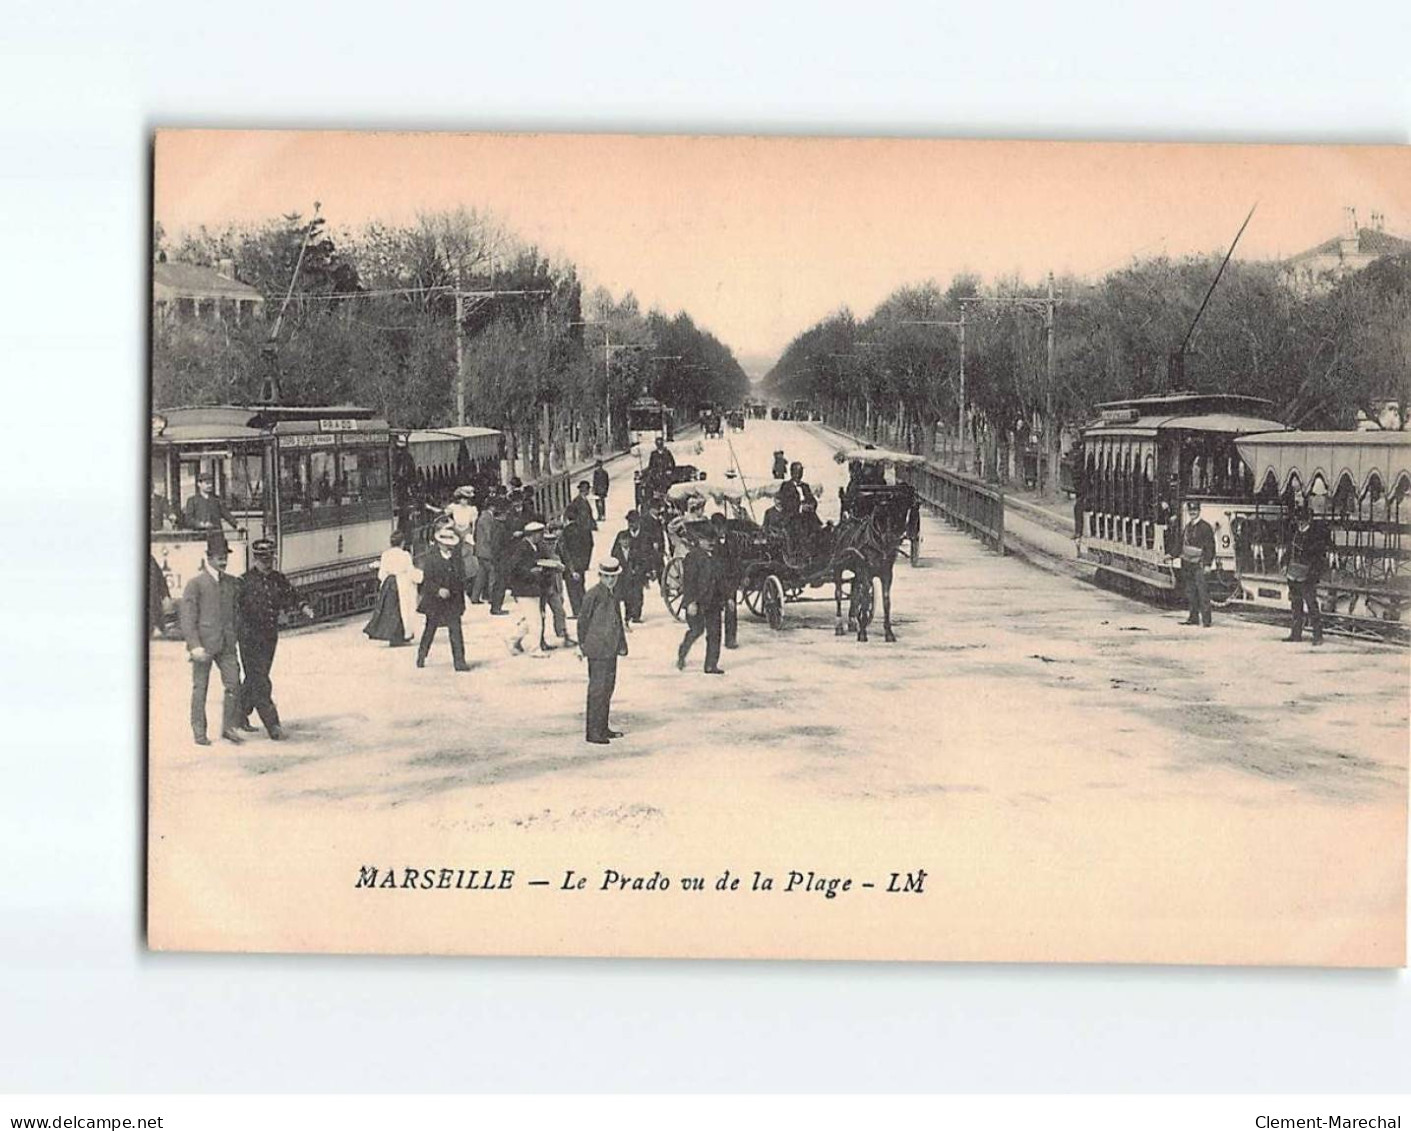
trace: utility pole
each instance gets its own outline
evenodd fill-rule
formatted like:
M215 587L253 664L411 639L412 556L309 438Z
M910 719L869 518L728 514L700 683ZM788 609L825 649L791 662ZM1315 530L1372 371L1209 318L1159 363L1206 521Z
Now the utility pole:
M1041 486L1049 498L1056 499L1058 495L1058 464L1060 456L1060 442L1054 414L1055 352L1055 295L1053 274L1050 270L1047 279L1047 302L1045 310L1046 345L1046 388L1045 439L1048 450L1048 478Z
M1049 447L1048 476L1044 477L1043 458L1040 459L1039 475L1041 488L1053 497L1057 497L1057 458L1059 440L1053 414L1053 402L1055 383L1055 310L1060 300L1055 290L1052 272L1047 276L1047 295L1041 298L1018 296L971 296L960 299L963 316L967 303L983 303L996 306L1010 306L1039 312L1043 315L1046 338L1045 443Z
M458 427L466 424L466 398L463 337L464 305L460 264L458 258L455 265L456 288L455 293L455 341L456 381L456 418Z

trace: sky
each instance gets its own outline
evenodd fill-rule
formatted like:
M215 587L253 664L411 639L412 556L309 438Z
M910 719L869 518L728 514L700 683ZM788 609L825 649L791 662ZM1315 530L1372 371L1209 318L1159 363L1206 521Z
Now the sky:
M751 375L760 375L794 336L845 305L863 317L897 286L972 271L989 280L1012 275L1039 281L1047 271L1095 276L1146 255L1224 252L1252 204L1258 208L1238 250L1242 259L1293 255L1338 233L1351 206L1363 227L1379 211L1389 232L1411 237L1411 147L1267 146L813 138L446 134L179 130L157 134L153 213L170 235L200 225L261 221L294 211L309 215L316 200L334 230L464 206L488 210L543 253L573 260L583 281L671 313L682 310L732 348Z

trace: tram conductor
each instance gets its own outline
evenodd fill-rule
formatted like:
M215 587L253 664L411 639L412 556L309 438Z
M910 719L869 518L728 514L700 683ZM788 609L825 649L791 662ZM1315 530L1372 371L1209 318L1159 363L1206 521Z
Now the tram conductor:
M278 641L280 613L286 609L299 608L308 620L314 617L314 609L301 599L289 580L274 567L275 543L269 539L258 539L251 546L251 567L242 579L237 606L237 636L243 673L240 708L241 730L256 730L249 720L252 712L257 712L270 738L277 741L286 737L272 695L271 670Z
M1193 500L1187 503L1187 522L1182 532L1181 549L1181 570L1188 603L1187 625L1201 624L1206 627L1211 626L1211 603L1207 570L1215 560L1215 542L1213 528L1201 516L1200 502Z

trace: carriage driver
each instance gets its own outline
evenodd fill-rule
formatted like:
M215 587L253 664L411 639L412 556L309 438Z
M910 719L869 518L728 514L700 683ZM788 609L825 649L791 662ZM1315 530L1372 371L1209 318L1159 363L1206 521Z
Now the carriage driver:
M785 519L791 520L801 513L812 509L816 522L816 510L817 502L810 486L802 480L804 465L797 460L790 464L790 478L784 481L779 487L776 498L782 514Z

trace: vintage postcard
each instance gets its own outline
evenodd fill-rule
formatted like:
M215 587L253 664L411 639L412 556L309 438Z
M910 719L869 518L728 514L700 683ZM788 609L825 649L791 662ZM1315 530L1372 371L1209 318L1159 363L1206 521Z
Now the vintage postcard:
M1411 150L1404 148L824 139L162 130L155 137L151 262L148 943L164 950L1381 966L1405 964L1411 505Z

